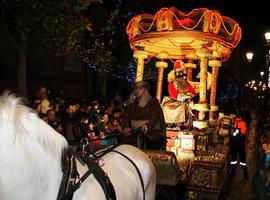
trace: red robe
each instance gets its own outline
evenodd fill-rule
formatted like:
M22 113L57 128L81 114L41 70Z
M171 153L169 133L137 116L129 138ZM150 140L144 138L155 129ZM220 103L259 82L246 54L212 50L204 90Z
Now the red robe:
M171 97L172 98L175 100L179 100L180 98L180 94L179 94L177 89L175 87L173 83L174 82L170 82L168 86L168 90L169 94ZM195 89L191 86L192 85L188 83L188 89L187 87L188 92L192 94L193 95L197 94L196 93Z

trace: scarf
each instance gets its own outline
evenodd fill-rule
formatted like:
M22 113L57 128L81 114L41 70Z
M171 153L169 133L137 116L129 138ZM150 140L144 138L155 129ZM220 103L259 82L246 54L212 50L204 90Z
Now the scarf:
M143 108L143 106L144 108L146 104L150 101L152 97L150 95L148 90L146 88L144 92L144 93L140 99L138 99L139 103L139 107ZM129 101L130 103L134 103L136 99L135 97L134 99L135 95L135 91L130 95L130 99Z

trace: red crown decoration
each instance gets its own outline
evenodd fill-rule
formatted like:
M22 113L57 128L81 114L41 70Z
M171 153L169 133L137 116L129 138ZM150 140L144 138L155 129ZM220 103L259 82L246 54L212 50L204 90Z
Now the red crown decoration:
M241 38L241 29L238 24L233 19L221 15L218 11L205 8L194 9L187 14L174 7L169 8L161 8L155 15L147 14L141 14L134 17L130 20L126 28L126 31L129 37L130 44L133 50L139 49L143 49L149 53L147 55L154 56L163 51L168 52L170 59L180 59L183 55L188 58L195 59L193 50L199 49L203 47L209 49L213 57L217 58L217 57L225 59L229 56L230 50L236 47Z

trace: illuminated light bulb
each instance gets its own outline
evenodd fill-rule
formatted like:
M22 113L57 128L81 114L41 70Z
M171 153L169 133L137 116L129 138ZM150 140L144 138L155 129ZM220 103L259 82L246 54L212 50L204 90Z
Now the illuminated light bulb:
M265 38L267 42L270 42L270 32L266 32L265 34Z
M252 84L255 84L255 80L254 81L253 79Z
M246 56L248 60L248 62L251 62L253 57L253 53L252 52L248 52L247 54L246 52Z

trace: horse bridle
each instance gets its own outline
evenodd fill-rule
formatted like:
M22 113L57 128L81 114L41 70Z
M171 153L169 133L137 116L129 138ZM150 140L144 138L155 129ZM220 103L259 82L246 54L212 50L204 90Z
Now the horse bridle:
M70 147L64 150L63 152L61 161L63 174L61 182L58 193L57 200L72 200L74 192L79 189L82 183L92 174L98 182L102 188L106 198L106 200L116 200L116 196L114 188L112 183L107 175L101 167L99 161L101 157L110 152L114 152L128 160L132 164L136 170L138 174L140 180L143 193L143 200L145 200L145 192L143 179L141 174L137 166L129 157L119 151L113 150L118 146L123 143L117 145L106 148L102 151L97 154L92 150L87 150L88 140L84 140L82 144L82 151L78 153L76 152ZM85 174L80 177L77 170L76 159L84 165L86 164L89 170Z

